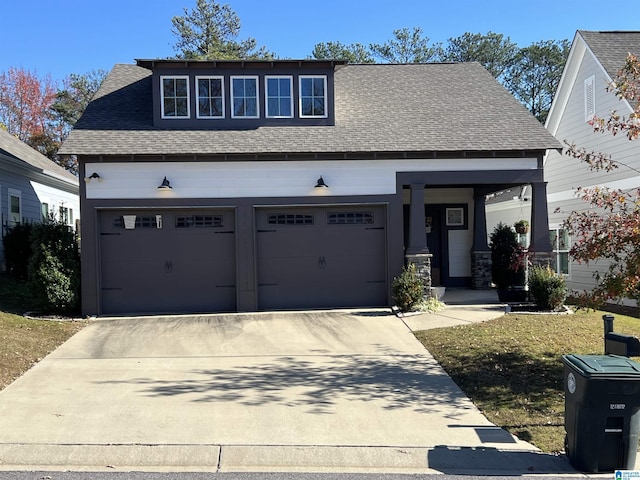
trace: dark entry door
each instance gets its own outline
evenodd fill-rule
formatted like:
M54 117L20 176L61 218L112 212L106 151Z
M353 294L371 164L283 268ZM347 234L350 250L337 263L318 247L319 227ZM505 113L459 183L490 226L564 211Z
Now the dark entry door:
M359 206L355 207L266 208L257 210L258 277L259 307L265 309L325 308L387 305L386 258L386 212L384 206Z
M140 313L169 313L231 311L235 310L235 225L233 211L213 211L133 210L129 211L104 211L100 213L100 249L102 313L109 314Z

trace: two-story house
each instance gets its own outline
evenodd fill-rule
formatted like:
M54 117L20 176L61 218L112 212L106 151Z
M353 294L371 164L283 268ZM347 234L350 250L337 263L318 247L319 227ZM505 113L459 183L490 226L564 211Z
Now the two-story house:
M587 263L578 263L570 258L569 253L573 240L562 224L570 211L586 211L590 206L577 195L576 188L601 186L616 189L627 189L640 187L640 141L628 141L627 136L596 133L590 122L594 115L606 119L614 110L627 117L634 109L626 100L621 101L607 88L618 71L622 68L629 53L640 55L640 31L580 31L576 33L545 127L560 141L565 141L591 151L607 154L615 161L621 162L620 168L610 172L589 170L586 164L560 151L550 150L544 161L545 178L547 182L550 234L553 250L553 265L558 273L565 275L568 288L579 292L591 290L597 283L596 272L604 272L609 264L602 260ZM528 218L531 208L530 188L524 187L512 190L497 202L487 206L490 227L500 221L511 224L521 218Z
M484 200L488 193L517 185L531 185L535 194L533 232L535 246L542 256L549 253L547 209L542 160L547 151L562 146L478 63L393 65L348 65L344 62L300 60L252 61L137 60L136 65L115 65L60 152L78 155L81 173L82 241L82 301L84 314L175 312L247 311L277 309L390 306L391 284L407 260L425 265L433 285L485 288L490 286Z

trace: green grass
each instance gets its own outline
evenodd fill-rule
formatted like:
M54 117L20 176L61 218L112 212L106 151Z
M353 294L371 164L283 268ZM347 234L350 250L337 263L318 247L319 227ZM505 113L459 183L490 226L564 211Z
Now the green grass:
M490 421L546 452L561 452L564 444L564 399L562 354L602 354L604 350L602 312L581 310L572 315L524 315L512 314L484 323L416 332L417 337L465 393ZM615 332L640 336L640 319L615 314Z
M14 280L5 275L0 275L0 389L4 388L87 324L87 322L73 321L41 320L24 317L18 314L30 310L29 305L30 295L26 284Z

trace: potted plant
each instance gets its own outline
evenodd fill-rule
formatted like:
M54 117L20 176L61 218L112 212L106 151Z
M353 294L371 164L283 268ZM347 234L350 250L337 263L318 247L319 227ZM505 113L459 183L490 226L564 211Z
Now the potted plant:
M522 302L526 300L525 275L524 269L514 268L514 259L520 250L516 233L511 227L503 223L499 223L490 236L490 242L492 265L492 279L497 289L500 301L507 302Z
M526 220L518 220L514 225L514 227L517 233L521 234L525 234L529 232L529 222Z

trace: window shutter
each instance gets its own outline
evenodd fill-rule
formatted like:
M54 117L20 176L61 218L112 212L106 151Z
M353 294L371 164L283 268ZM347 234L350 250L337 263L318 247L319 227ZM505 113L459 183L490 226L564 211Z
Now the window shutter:
M585 121L588 122L592 120L595 114L595 100L594 83L595 77L591 76L584 81L585 108Z

